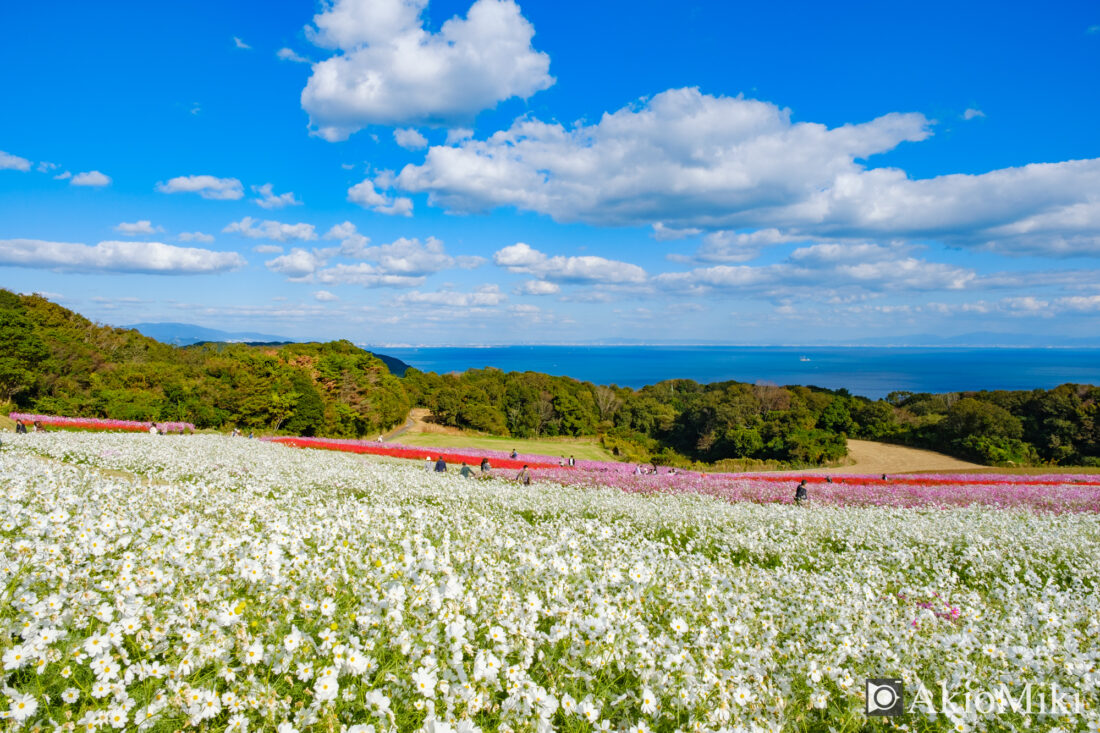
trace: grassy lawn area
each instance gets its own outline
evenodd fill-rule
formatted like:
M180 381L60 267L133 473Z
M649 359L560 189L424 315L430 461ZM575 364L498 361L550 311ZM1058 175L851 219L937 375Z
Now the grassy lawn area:
M509 452L514 448L517 452L559 457L572 455L579 460L615 460L613 456L606 451L593 439L524 439L474 435L456 435L433 433L416 433L410 432L399 436L394 441L405 445L442 448L471 448Z

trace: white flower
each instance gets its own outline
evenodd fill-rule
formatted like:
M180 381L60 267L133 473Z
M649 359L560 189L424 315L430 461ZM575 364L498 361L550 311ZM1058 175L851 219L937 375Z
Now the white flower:
M33 695L25 693L18 693L10 691L8 701L8 709L6 716L20 723L26 720L36 712L38 708L38 703Z
M431 697L434 695L437 682L437 671L422 667L413 674L412 679L416 692L424 697Z
M20 669L30 661L30 657L27 650L21 645L16 645L3 654L3 666L5 670L11 670Z
M334 699L339 689L338 683L335 675L325 675L318 677L314 685L315 699L320 702L324 702Z

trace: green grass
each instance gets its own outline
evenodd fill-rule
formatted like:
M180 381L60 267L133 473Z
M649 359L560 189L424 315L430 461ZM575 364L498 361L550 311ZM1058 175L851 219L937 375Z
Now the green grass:
M525 453L567 458L571 455L580 460L612 461L616 459L598 444L595 439L575 439L571 438L555 439L523 439L476 435L459 435L432 433L409 433L399 435L394 442L406 445L422 447L447 448L471 448L509 452L514 449L520 453Z

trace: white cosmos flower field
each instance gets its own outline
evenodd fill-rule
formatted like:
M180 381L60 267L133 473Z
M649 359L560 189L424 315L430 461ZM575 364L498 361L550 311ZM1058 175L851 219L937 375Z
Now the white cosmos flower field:
M982 507L937 509L732 503L693 495L650 496L537 482L529 486L427 473L419 466L215 436L174 437L48 433L6 438L0 457L2 724L12 729L76 730L481 731L858 730L867 726L913 730L1096 730L1100 672L1100 522L1094 513L1043 513ZM992 712L962 704L872 720L863 713L867 677L903 679L909 689L957 689L1071 689L1082 703L1072 714L1016 710L1002 700Z

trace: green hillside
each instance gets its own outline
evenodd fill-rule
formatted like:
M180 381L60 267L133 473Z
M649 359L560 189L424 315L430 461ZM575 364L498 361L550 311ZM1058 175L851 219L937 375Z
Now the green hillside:
M19 409L51 414L142 420L179 420L192 422L199 428L237 427L291 432L304 435L357 436L373 433L403 421L410 405L399 380L378 358L346 341L266 346L207 344L181 348L163 344L132 330L99 326L73 312L37 296L22 296L0 289L0 399Z

